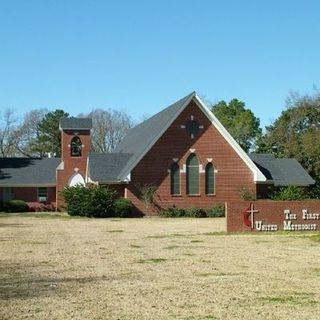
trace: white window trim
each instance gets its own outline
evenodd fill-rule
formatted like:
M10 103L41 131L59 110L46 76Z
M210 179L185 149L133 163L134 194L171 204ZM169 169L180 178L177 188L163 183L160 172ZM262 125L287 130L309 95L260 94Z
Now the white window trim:
M38 202L47 202L48 200L48 188L46 187L37 187L37 196ZM40 199L39 190L41 188L46 189L46 195L45 197L43 196L40 197L44 199Z

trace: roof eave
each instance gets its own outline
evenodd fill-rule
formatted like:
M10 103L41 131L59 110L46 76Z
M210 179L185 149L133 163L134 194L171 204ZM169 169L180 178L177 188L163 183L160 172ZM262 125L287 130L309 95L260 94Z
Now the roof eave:
M81 131L86 130L92 130L92 128L70 128L66 127L68 128L62 128L59 124L59 129L60 131L65 130L77 130Z
M275 184L275 181L270 179L268 179L264 181L255 181L256 184Z
M100 185L110 185L125 184L129 184L129 181L126 181L118 180L116 181L93 181L96 183Z
M305 183L283 183L279 182L278 184L276 181L274 185L277 187L293 186L304 187L308 187L316 183L315 182L313 179L313 182Z
M254 178L254 182L266 182L267 180L266 178L250 158L244 151L231 135L224 127L221 123L209 109L197 94L195 94L195 100L198 105L204 112L211 121L214 126L216 127L219 132L227 141L233 148L241 158L251 170L253 172Z
M6 184L0 183L0 187L56 187L56 183L34 183L30 184L22 183L8 183Z

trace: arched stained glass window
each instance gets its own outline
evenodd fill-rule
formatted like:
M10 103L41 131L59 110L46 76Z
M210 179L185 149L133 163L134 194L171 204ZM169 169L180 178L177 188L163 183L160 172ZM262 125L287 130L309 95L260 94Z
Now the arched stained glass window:
M214 167L212 163L208 163L206 166L205 171L205 182L206 194L209 195L213 195L215 192L215 184Z
M180 195L180 169L178 164L177 163L173 163L171 167L170 173L171 179L171 194L174 195Z
M186 170L187 194L192 195L198 195L199 193L199 162L195 154L191 154L188 158L186 164Z

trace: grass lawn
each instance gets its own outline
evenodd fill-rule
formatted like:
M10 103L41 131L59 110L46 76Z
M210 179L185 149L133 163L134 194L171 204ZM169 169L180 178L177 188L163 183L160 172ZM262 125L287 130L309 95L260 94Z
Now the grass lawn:
M162 218L140 219L72 219L56 216L49 219L46 215L18 216L0 216L0 319L145 319L287 319L320 319L320 244L318 235L308 233L274 234L224 234L225 219L166 219Z

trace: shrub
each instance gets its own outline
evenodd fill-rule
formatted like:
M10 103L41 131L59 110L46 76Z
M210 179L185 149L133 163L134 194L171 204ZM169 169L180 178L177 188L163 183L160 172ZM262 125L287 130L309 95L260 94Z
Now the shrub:
M160 213L161 216L166 217L185 217L186 215L186 211L184 209L175 207L170 207L170 208L163 210Z
M87 216L88 210L87 211L90 198L90 192L88 192L88 189L82 186L78 185L71 187L65 187L63 191L61 193L64 198L65 202L66 202L68 214L72 216L76 215L81 216Z
M3 203L3 207L5 212L11 213L28 212L28 206L26 202L22 200L11 200Z
M274 200L283 200L281 201L288 200L301 200L306 199L307 195L305 191L302 187L296 186L287 186L285 187L280 187L279 189L275 189L271 198Z
M148 211L150 207L154 204L155 199L154 199L157 188L155 185L150 184L146 184L142 185L138 184L135 186L138 193L138 198L144 203L146 211Z
M4 212L4 205L3 201L0 200L0 212Z
M312 199L320 199L320 182L319 177L315 184L309 187L309 197Z
M206 211L200 208L190 208L186 210L186 216L188 217L199 218L203 218L207 217L207 215Z
M101 186L93 186L87 187L79 185L71 187L67 187L61 192L64 198L67 205L67 210L70 215L84 216L93 217L110 217L114 216L114 203L116 196L116 192L108 188Z
M224 217L225 215L225 205L221 203L213 206L207 213L208 217Z
M184 209L175 207L171 207L169 208L164 210L160 212L160 215L166 217L187 217L200 218L207 217L207 214L205 210L198 208L194 208Z
M114 211L114 203L117 195L116 191L110 189L105 187L97 186L88 188L90 197L89 198L88 209L87 209L89 213L87 215L90 217L111 217L115 216Z
M114 210L115 216L120 217L128 217L132 216L134 207L131 201L127 199L123 198L118 198L120 199L115 200L114 205Z
M28 207L28 211L31 212L51 212L56 210L55 206L51 204L40 203L36 202L29 202L27 203Z
M252 201L256 200L256 195L247 187L243 187L239 189L240 196L243 200Z

